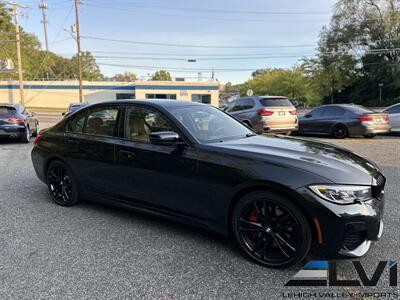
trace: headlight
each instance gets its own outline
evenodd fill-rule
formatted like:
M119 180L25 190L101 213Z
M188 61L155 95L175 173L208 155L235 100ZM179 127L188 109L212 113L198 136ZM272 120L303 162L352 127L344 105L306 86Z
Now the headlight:
M372 191L371 187L365 186L358 186L336 185L316 185L314 186L309 186L309 189L319 196L326 200L339 204L350 204L355 202L368 200L372 198Z

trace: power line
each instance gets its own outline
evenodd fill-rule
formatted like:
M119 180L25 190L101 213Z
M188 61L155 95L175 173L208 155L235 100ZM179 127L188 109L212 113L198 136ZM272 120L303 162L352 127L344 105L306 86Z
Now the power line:
M218 13L241 14L250 14L255 15L253 14L270 15L309 15L309 14L313 15L330 14L330 11L325 12L297 11L299 12L291 11L258 11L252 10L254 11L243 10L237 11L239 10L220 10L215 8L211 9L198 8L198 7L193 8L177 6L153 5L146 4L140 3L141 8L142 7L157 8L162 9L166 9L179 11L202 12ZM113 5L116 5L122 7L128 7L132 8L132 2L117 1L113 1ZM110 3L109 1L93 1L88 0L88 3L106 5Z

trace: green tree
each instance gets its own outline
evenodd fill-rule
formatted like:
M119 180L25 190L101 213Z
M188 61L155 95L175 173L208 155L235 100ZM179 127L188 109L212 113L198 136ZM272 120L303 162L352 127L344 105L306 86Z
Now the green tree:
M112 77L111 80L116 81L129 82L137 80L137 75L134 73L129 72L125 72L122 74L117 74Z
M86 51L87 52L82 52L83 78L85 80L92 81L101 80L105 77L102 74L100 69L96 62L95 58L93 56L90 52ZM72 57L71 61L72 73L77 75L78 77L78 62L77 55L76 55Z
M151 80L158 81L172 81L172 80L171 76L169 72L165 70L161 70L157 71L152 75Z

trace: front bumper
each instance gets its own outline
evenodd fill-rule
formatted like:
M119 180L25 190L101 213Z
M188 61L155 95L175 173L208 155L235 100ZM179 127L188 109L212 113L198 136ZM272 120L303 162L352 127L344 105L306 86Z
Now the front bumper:
M307 188L303 187L298 190L306 200L306 210L315 223L319 223L320 238L315 240L313 251L316 255L321 255L325 257L336 257L340 256L355 257L359 257L365 255L369 249L373 241L377 241L381 237L383 230L383 224L382 220L384 207L384 191L377 197L368 201L347 205L338 205L325 200L316 195ZM318 232L315 232L315 236L318 236ZM313 231L317 231L316 227Z

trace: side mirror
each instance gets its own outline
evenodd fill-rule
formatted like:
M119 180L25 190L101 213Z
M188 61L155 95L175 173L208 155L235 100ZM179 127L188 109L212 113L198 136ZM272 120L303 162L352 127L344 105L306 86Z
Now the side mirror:
M171 131L162 131L158 132L154 132L150 133L149 137L151 144L156 145L160 145L167 146L176 145L178 142L179 138L179 134L175 132Z

